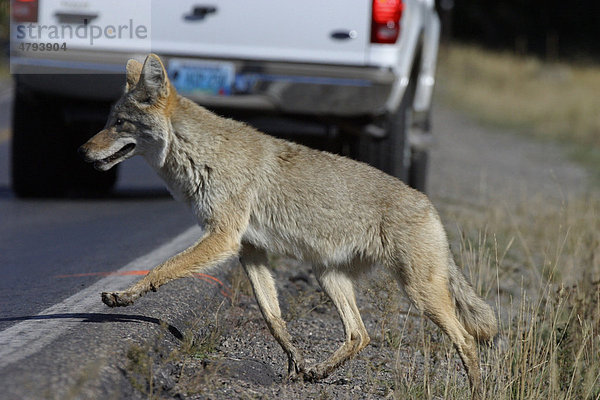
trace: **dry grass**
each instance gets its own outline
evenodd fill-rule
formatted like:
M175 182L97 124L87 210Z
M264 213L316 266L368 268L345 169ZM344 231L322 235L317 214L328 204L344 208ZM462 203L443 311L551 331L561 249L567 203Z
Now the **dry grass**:
M485 352L486 397L506 399L599 399L600 392L600 201L592 195L584 199L571 199L559 204L551 204L544 198L528 199L514 205L498 204L479 209L445 204L441 207L446 221L454 221L461 227L457 237L457 257L470 273L474 283L488 299L493 298L501 317L501 330L505 344L498 349ZM511 128L546 139L555 139L578 145L576 155L584 161L596 160L600 145L600 68L544 63L534 58L520 57L506 53L494 53L473 47L453 45L440 54L440 94L442 99L488 123ZM444 398L461 398L450 389L444 391Z
M216 350L223 337L223 328L221 324L220 317L224 303L222 303L211 317L205 315L196 320L191 321L190 326L186 329L182 340L177 347L167 344L166 337L169 331L166 324L162 325L161 333L141 344L132 344L127 351L126 364L122 371L134 390L144 398L151 399L178 397L183 393L187 395L195 395L213 387L212 382L219 370L219 355ZM216 362L210 372L190 376L187 364L195 362L200 360L205 369L208 362Z
M235 306L239 305L240 297L243 296L253 296L253 290L245 272L240 263L236 265L227 272L226 277L230 285L231 291L231 304Z
M508 204L487 205L479 209L442 201L441 209L445 221L454 221L461 229L454 235L457 258L470 274L475 285L482 294L495 302L500 316L504 346L483 351L486 397L505 399L600 399L600 200L593 194L585 198L569 199L555 205L542 196ZM544 63L534 58L520 57L507 53L495 53L469 46L452 45L440 54L439 94L442 100L486 122L543 138L574 144L574 156L596 171L600 170L600 67ZM447 386L441 392L446 399L462 398ZM451 382L456 378L451 374L447 380Z
M592 195L584 198L568 198L561 202L551 202L543 196L480 207L442 202L438 206L449 231L455 257L481 295L496 308L500 317L500 341L497 347L480 347L486 399L529 399L599 400L600 394L600 198ZM469 387L459 360L450 342L433 323L426 322L412 309L402 306L402 293L386 279L378 279L362 287L371 301L360 303L367 321L375 321L370 330L373 344L348 365L345 378L348 383L340 387L350 389L359 381L363 398L430 399L468 399ZM127 375L136 391L149 398L166 397L184 393L194 398L226 398L221 380L227 377L218 363L230 349L219 347L226 337L257 350L256 336L249 335L248 326L264 326L257 311L249 309L251 291L240 267L230 271L235 301L232 307L219 309L209 318L192 326L177 351L165 353L160 340L146 347L133 347L128 355ZM282 295L287 306L286 319L301 327L303 321L317 317L328 325L339 323L331 304L324 304L323 293L308 285L292 298L285 295L288 289L283 288ZM320 398L336 398L336 385L306 386L282 382L272 386L314 398L312 390L320 390ZM228 385L257 394L248 397L271 397L276 389L227 378ZM274 370L281 371L282 363L271 357L282 352L271 338L264 363L272 363ZM316 338L306 336L313 326L296 332L300 343L314 347ZM275 273L291 268L289 260L274 261ZM172 384L164 386L163 371L171 371ZM256 325L245 324L252 314L261 321ZM238 358L239 348L232 353Z
M501 332L503 344L494 349L482 349L486 394L486 398L509 399L600 399L600 266L600 201L595 197L584 199L574 199L559 205L548 204L543 198L531 199L516 207L492 206L479 210L462 208L442 207L447 221L454 220L461 228L459 249L457 256L468 272L481 294L494 301L501 317ZM463 398L461 393L454 395L453 387L444 387L443 398ZM451 382L457 379L450 373L446 381Z
M594 66L571 65L564 63L546 63L532 57L520 57L510 53L498 53L485 50L477 47L454 44L441 51L439 60L438 93L444 101L477 117L482 121L505 127L515 128L542 138L557 139L594 149L594 154L576 154L580 157L600 159L600 67Z
M480 208L445 203L439 206L444 221L453 221L448 228L456 258L481 294L494 305L500 316L501 340L497 347L480 347L486 399L600 399L600 199L591 196L552 204L542 197L511 204L493 204ZM364 285L371 308L365 315L376 323L370 331L376 356L359 355L355 365L362 364L363 368L347 368L349 387L353 387L356 378L361 381L361 390L365 398L458 399L468 398L469 388L459 360L450 342L437 327L421 318L414 309L402 307L401 292L386 280L379 279ZM222 319L248 319L248 310L235 306L216 311L211 326L194 326L187 332L179 350L166 355L162 349L132 348L129 355L128 375L134 387L148 398L169 396L174 393L187 393L193 396L224 398L220 391L218 361L210 362L221 355L219 345L225 335L238 340L248 334L241 328L222 329ZM323 307L321 292L301 292L296 304L289 303L287 319L312 318L315 307ZM173 387L165 392L159 381L164 362L176 362ZM230 276L238 291L249 291L241 270L234 269ZM333 323L338 318L330 304L319 316ZM267 395L271 389L242 382L243 388ZM321 386L321 398L335 398L332 385ZM198 359L209 360L208 367L199 367ZM237 298L247 303L247 294L238 293ZM314 343L314 338L302 337L301 342ZM297 391L312 390L299 384Z
M600 399L600 202L599 198L572 199L559 204L551 204L541 197L513 205L490 205L481 209L445 204L440 207L443 219L461 228L449 227L456 259L481 295L494 305L500 317L500 339L495 347L480 346L486 399ZM397 349L396 379L391 389L395 399L468 399L468 389L462 369L449 340L430 322L422 323L419 318L406 318L404 324L397 325L397 313L413 315L414 311L399 308L398 293L387 284L375 284L369 291L378 310L383 347Z

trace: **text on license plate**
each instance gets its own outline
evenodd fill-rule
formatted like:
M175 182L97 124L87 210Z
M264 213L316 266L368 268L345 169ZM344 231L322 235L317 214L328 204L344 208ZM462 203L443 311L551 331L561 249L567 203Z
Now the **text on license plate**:
M169 78L179 93L187 95L230 95L235 77L235 68L233 63L190 60L171 59L168 65L167 71Z

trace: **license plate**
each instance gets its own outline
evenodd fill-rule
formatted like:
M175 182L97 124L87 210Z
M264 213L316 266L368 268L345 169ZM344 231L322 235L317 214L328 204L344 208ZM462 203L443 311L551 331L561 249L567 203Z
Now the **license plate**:
M235 68L233 63L204 61L171 59L167 69L170 81L181 94L190 95L230 95L235 77Z

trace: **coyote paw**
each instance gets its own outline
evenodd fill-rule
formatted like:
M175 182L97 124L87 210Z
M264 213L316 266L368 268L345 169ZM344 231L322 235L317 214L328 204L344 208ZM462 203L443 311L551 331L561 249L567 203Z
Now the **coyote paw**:
M297 382L303 379L304 377L304 373L301 371L295 372L297 371L291 371L293 372L288 372L287 379L290 382Z
M317 366L308 369L308 370L304 371L303 375L304 381L309 382L316 382L320 380L324 379L330 374L326 371L323 371L317 364Z
M304 362L302 361L298 362L292 359L288 360L288 380L294 382L304 378L304 369L305 371Z
M112 307L127 306L133 304L133 296L125 292L114 292L110 293L106 292L102 292L102 300L107 306Z

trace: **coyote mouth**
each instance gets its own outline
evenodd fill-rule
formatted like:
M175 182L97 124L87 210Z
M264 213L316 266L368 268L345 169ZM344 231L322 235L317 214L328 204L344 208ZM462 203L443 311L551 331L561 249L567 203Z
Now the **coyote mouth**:
M94 162L94 168L101 168L117 160L126 156L134 150L136 146L134 143L129 143L113 154L103 159Z

